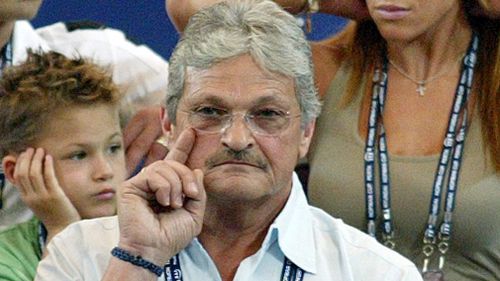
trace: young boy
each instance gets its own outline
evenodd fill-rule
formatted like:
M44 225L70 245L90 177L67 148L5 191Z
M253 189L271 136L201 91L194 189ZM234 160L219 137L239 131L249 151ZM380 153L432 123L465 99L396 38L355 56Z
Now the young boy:
M30 51L26 63L4 70L0 88L0 154L6 178L19 188L23 201L35 212L36 218L0 233L0 280L33 280L46 243L56 234L69 224L77 220L114 215L116 211L115 194L117 187L127 177L119 115L120 94L107 73L97 66L82 59L69 59L55 52L37 53Z

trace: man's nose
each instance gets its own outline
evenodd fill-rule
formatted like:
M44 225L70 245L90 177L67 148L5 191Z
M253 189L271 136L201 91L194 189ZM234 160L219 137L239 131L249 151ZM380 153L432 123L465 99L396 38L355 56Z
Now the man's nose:
M252 132L250 128L245 119L245 115L241 114L235 114L231 119L228 125L223 129L221 139L223 145L235 151L240 151L251 148L255 145L255 140Z

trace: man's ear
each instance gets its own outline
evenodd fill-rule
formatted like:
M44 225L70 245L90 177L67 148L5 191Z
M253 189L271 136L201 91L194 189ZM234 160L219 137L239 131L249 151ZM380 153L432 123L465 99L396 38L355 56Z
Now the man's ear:
M166 109L163 107L161 107L160 115L160 119L162 123L162 125L163 139L166 140L166 145L170 148L173 143L172 137L174 136L175 130L175 125L172 124L169 117L168 118L168 113Z
M17 184L14 178L15 169L17 160L17 156L16 156L9 154L2 159L2 166L6 179L10 182L17 186Z
M313 120L306 124L305 128L302 130L301 143L300 141L299 152L299 158L301 158L305 157L309 149L310 145L313 135L315 127L315 120Z
M160 112L160 118L162 126L162 130L164 134L171 131L171 124L170 120L168 116L168 113L164 107L161 107Z

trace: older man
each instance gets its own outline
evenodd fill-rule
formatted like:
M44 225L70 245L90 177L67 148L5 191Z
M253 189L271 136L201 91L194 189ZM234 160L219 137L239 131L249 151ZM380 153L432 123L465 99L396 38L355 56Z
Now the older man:
M165 121L164 130L170 132L171 149L166 159L153 163L120 187L118 217L86 221L72 225L54 239L48 247L49 255L39 266L37 280L155 280L165 274L165 280L317 280L422 280L414 265L361 232L344 224L316 208L309 206L300 184L293 172L296 162L307 152L319 107L313 80L309 46L294 19L272 2L256 0L241 0L217 4L198 13L192 18L171 59L167 111L172 123Z

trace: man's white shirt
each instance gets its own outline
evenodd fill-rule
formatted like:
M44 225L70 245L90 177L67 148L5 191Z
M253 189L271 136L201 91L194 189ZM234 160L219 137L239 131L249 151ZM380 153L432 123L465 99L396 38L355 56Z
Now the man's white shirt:
M345 224L341 220L333 218L323 211L309 205L297 176L294 174L291 194L284 208L272 224L258 252L242 261L234 277L235 281L276 281L280 280L285 256L305 271L304 281L326 281L330 280L349 281L413 281L422 280L416 267L404 257L380 244L376 240L356 229ZM72 280L101 280L111 255L111 249L118 244L119 230L117 216L83 221L72 224L54 238L48 246L48 256L40 263L35 281ZM213 261L199 241L195 238L179 255L184 281L221 281L220 276ZM163 276L157 280L164 280Z

